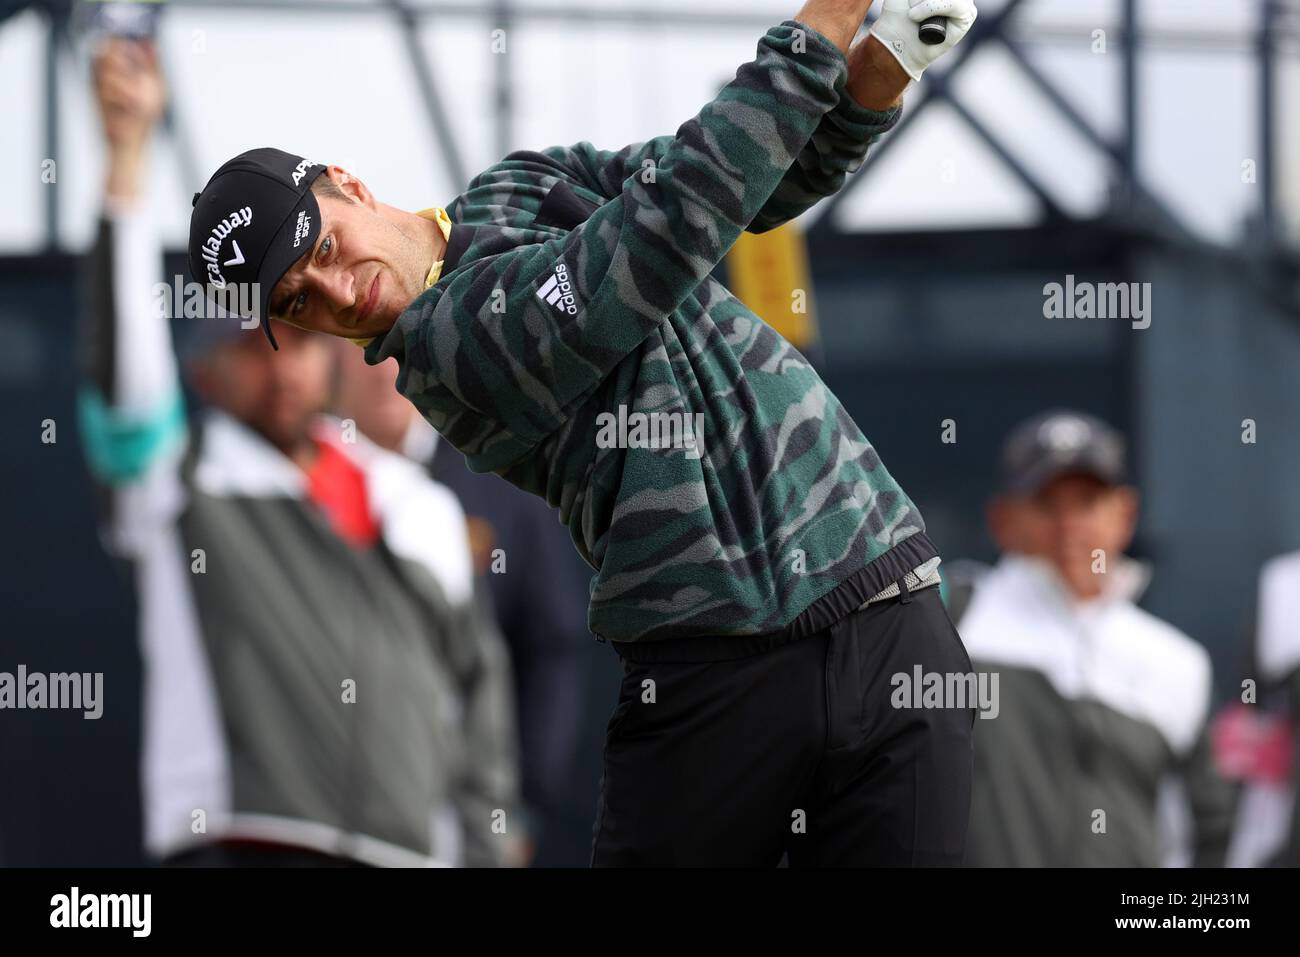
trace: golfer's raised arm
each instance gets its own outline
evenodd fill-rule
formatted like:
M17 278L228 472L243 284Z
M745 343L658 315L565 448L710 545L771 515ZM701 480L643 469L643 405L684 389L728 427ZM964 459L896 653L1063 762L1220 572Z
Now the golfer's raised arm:
M759 42L757 56L660 150L652 169L645 169L638 154L628 153L622 170L590 170L595 177L625 174L617 194L567 236L524 248L455 274L438 298L431 322L417 302L400 320L407 359L418 356L431 367L419 379L428 386L412 389L409 378L399 386L461 451L473 456L478 442L494 434L499 452L477 467L507 465L511 448L518 455L562 424L572 404L591 393L606 375L694 292L768 200L828 110L836 105L848 68L841 48L794 20L770 28ZM537 294L546 284L564 286L563 308ZM513 439L501 444L502 425ZM504 309L492 292L504 291Z
M852 46L848 59L849 72L833 109L827 111L766 202L745 229L750 232L765 232L801 215L823 199L835 194L864 162L870 146L897 123L902 113L901 96L911 79L875 37L864 36ZM574 180L609 198L620 194L628 175L650 176L676 138L663 136L616 151L597 150L586 142L571 148L552 148L530 159L519 153L478 180L483 186L510 176L510 168L531 162L535 165L558 164Z
M894 125L900 112L899 102L910 78L878 41L865 35L848 47L874 0L814 0L804 6L794 21L801 30L821 33L821 38L847 55L848 73L837 86L835 108L825 113L792 162L773 194L747 228L754 232L766 230L795 217L840 188L847 174L860 166L871 142ZM537 153L519 152L477 178L474 186L490 186L508 180L511 169L554 165L557 173L568 176L609 199L620 195L629 175L651 176L678 137L665 135L615 151L599 150L586 142L570 148L557 147ZM790 102L786 107L806 112L820 109L819 104ZM807 39L796 36L792 49L801 52Z

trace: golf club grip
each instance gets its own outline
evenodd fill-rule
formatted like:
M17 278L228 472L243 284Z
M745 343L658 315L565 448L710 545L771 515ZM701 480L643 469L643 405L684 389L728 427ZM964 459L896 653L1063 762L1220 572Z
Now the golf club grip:
M919 40L928 45L936 45L942 43L946 38L946 18L942 16L934 16L925 20L919 25L918 32Z

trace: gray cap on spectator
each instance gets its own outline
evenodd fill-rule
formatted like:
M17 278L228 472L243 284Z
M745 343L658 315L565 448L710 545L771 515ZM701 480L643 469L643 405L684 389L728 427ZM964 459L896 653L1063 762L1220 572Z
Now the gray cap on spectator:
M1043 487L1048 481L1066 474L1089 474L1111 485L1125 484L1129 479L1125 440L1119 432L1098 418L1079 412L1057 409L1040 414L1018 425L1010 434L1003 445L1001 465L1001 488L1005 494L1030 494Z

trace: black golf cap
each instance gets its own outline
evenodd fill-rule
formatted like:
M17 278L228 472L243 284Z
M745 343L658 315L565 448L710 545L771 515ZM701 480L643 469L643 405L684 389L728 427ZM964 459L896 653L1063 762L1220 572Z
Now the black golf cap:
M1122 485L1128 481L1125 441L1119 432L1098 418L1079 412L1057 409L1033 417L1014 428L1002 446L1002 490L1008 494L1032 494L1058 476L1081 473L1091 475L1110 485Z
M274 148L257 148L240 154L218 168L201 192L194 195L188 248L189 264L194 279L204 285L209 297L224 296L227 302L255 303L254 312L241 318L257 318L273 348L279 349L270 327L268 303L275 284L306 253L313 248L320 231L319 207L309 187L327 166ZM240 288L257 289L257 296L229 296Z

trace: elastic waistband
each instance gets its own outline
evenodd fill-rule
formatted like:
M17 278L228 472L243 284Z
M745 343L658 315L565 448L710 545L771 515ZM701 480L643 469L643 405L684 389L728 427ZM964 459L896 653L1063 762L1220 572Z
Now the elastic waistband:
M732 660L755 655L810 636L831 627L892 584L904 579L915 567L938 555L938 549L925 533L919 532L893 546L802 611L791 623L780 630L758 635L713 635L640 641L610 641L611 645L623 659L635 662L702 662Z

